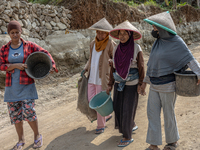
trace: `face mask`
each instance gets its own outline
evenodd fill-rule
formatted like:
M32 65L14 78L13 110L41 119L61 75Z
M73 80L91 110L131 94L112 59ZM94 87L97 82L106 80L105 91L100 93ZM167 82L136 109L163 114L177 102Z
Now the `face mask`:
M151 33L154 38L158 38L159 36L158 31L151 30L153 31Z

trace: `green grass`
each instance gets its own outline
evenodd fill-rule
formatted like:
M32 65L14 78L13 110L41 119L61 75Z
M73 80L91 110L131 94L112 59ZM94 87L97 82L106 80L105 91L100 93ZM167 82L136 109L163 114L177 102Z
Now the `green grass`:
M149 1L144 2L144 0L138 0L138 3L135 3L134 0L111 0L116 3L120 2L125 3L129 6L131 7L135 7L134 8L139 6L141 4L148 5L159 6L156 2L157 1L151 0L147 0ZM140 4L138 4L139 2Z
M177 8L180 7L181 7L189 4L186 2L183 3L181 3L177 4Z
M28 0L29 2L34 3L46 4L51 0Z
M124 0L112 0L115 2L127 2Z
M140 5L133 2L135 1L131 0L133 1L129 1L126 3L130 6L134 7L138 7Z
M157 6L159 5L155 2L157 1L150 0L148 1L147 1L143 4L148 6L149 5L155 6Z
M155 6L159 7L164 10L174 11L172 10L173 4L173 0L169 0L168 3L169 1L169 5L168 7L165 3L165 0L162 4L158 4L157 5L156 0L146 0L146 3L145 0L138 0L142 5L142 3L146 6L151 6L149 5L154 6ZM134 4L134 0L113 0L113 2L123 2L127 4L132 7L136 7L140 5L135 3ZM189 4L186 2L183 3L182 1L181 3L177 3L177 8L187 5Z

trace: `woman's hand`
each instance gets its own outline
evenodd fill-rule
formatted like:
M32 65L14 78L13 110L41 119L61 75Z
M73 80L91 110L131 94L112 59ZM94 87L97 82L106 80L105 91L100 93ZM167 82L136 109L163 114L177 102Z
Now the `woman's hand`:
M25 70L23 69L27 68L27 64L19 63L16 63L12 64L6 64L8 68L7 68L6 72L7 70L9 72L15 70L13 69Z
M51 68L49 72L52 74L54 71L55 73L55 68Z
M83 75L89 70L85 69L83 71L82 69L81 76L82 78L83 76Z
M140 89L138 93L144 96L145 94L146 96L145 88L146 90L146 83L144 81L140 87Z
M141 85L138 85L137 90L138 94L141 94Z
M19 63L14 63L16 64L11 64L15 66L14 70L16 68L20 70L25 70L26 67L27 69L27 64Z
M197 83L198 86L200 83L200 78Z
M109 66L111 66L112 68L113 64L113 60L111 59L109 59L108 62L109 62Z
M112 86L108 86L107 90L106 91L106 92L109 96L112 89Z

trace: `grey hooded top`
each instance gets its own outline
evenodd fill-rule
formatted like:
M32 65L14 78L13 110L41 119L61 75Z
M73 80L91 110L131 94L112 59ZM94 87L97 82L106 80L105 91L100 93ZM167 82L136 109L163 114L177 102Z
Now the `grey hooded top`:
M161 28L157 27L159 34L159 38L154 42L150 55L149 60L147 64L148 68L147 69L147 76L154 77L158 77L170 74L181 69L182 68L189 62L194 59L194 58L191 52L185 43L182 38L177 35L172 34L165 30Z

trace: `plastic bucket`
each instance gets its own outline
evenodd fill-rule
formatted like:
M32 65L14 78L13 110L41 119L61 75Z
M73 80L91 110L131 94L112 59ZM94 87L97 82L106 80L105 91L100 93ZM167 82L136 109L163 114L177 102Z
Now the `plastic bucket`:
M196 74L195 74L191 71L185 71L180 73L174 72L176 79L176 93L181 96L191 97L198 96L200 95L200 85L197 85L197 81L198 81Z
M48 55L46 53L42 52L33 52L35 53L31 53L27 58L25 64L27 64L27 68L25 70L28 76L34 79L39 79L43 78L49 74L49 72L52 67L52 62Z
M111 97L111 95L106 95L108 94L104 91L103 91L99 93L93 97L89 103L89 107L92 109L96 110L101 116L107 116L113 112L113 103Z

